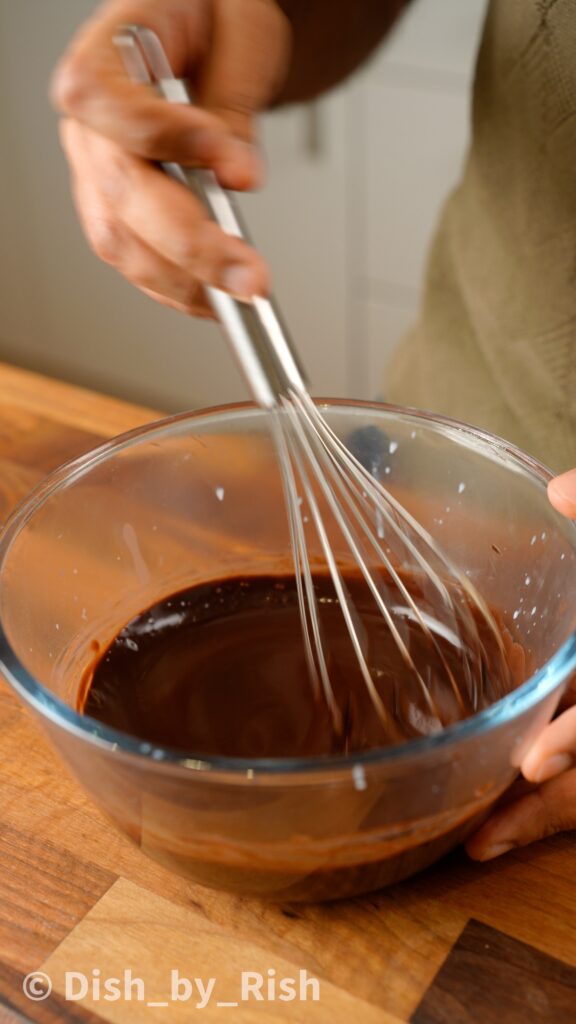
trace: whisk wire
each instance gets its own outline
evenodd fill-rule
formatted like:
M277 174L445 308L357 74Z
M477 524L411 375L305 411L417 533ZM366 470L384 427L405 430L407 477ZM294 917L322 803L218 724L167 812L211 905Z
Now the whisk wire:
M445 583L426 558L405 532L407 525L419 540L441 565L447 576L455 579L490 629L502 658L505 653L501 634L488 606L467 577L452 561L436 542L429 532L423 527L380 481L366 471L365 467L349 450L335 433L318 410L310 396L305 393L294 394L294 399L300 406L304 415L308 415L320 433L327 438L346 466L363 481L366 490L370 492L379 510L417 563L433 583L446 606L455 608L454 601ZM464 602L459 602L459 615L468 617L468 628L475 633L476 629L470 610ZM388 506L394 510L402 521L402 527L391 517Z
M349 597L327 533L301 452L298 447L290 439L291 453L304 489L309 510L312 516L341 610L360 670L374 706L384 726L389 730L397 731L383 703L374 683L359 636L361 626L359 618ZM325 482L324 474L304 429L301 419L291 401L284 401L283 408L290 418L291 424L301 447L314 471L315 477L327 498L334 498ZM338 521L341 529L343 524L340 517Z
M411 608L416 621L424 634L439 656L462 712L466 710L459 688L442 649L435 636L423 619L421 612L392 561L387 555L374 534L373 519L367 521L358 507L358 503L364 503L373 517L374 508L368 505L360 489L353 485L351 474L345 472L333 457L322 436L314 434L314 440L322 447L324 474L317 477L333 516L378 608L408 667L416 679L429 712L441 723L442 715L420 673L382 594L385 585L382 575L382 566ZM326 481L329 477L332 481L345 505L360 527L365 540L372 549L378 560L378 574L371 571L352 527L342 508L335 500L333 491ZM297 421L299 430L302 422Z
M318 413L314 425L322 436L328 433L329 441L323 441L332 457L332 437L338 444L334 458L341 466L342 478L348 485L354 496L352 504L348 495L345 499L368 542L384 566L410 609L415 620L435 650L442 664L457 703L463 713L477 710L485 671L483 648L475 621L465 601L456 602L429 562L422 554L406 532L395 520L386 504L391 495L365 469L346 449ZM458 638L463 655L461 668L466 686L457 681L441 646L401 576L379 541L369 519L379 513L422 571L422 585L431 579L443 599L441 607L450 614L452 636ZM417 678L429 708L435 706L420 673L416 673ZM361 516L357 504L368 510L368 522ZM358 487L353 487L350 481L358 478ZM462 644L462 636L466 637L466 650ZM463 699L465 694L468 699L468 707Z
M340 525L359 568L379 609L387 624L405 662L412 672L419 685L421 692L430 712L440 721L442 716L396 624L382 593L385 587L382 571L383 567L412 612L413 617L440 659L461 711L467 710L457 682L441 647L410 592L374 533L372 520L377 510L367 502L362 493L350 484L350 477L339 465L326 461L326 471L361 530L361 536L377 557L378 571L372 572L341 509L336 512L343 517ZM364 515L358 506L364 507Z
M301 619L306 658L314 689L318 694L321 686L337 732L341 727L341 714L334 697L327 666L314 587L306 545L303 523L299 511L300 501L288 446L283 427L280 411L275 410L270 413L277 453L279 457L282 479L285 492L289 523L291 545L294 561L297 596Z

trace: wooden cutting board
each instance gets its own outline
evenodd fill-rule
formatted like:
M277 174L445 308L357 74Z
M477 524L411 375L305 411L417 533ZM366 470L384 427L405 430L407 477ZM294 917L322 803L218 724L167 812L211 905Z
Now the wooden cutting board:
M207 1021L390 1024L568 1024L576 1021L576 844L573 833L558 836L483 866L470 863L461 851L412 880L369 897L328 905L268 905L206 890L175 877L147 859L111 827L67 775L29 715L4 682L0 684L0 1022L104 1022ZM152 419L156 413L16 369L0 365L0 519L47 471L112 435ZM26 981L32 971L44 974Z

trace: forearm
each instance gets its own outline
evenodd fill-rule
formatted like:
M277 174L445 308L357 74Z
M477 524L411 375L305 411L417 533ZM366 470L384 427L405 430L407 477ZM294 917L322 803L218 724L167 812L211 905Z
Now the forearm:
M278 103L299 101L312 98L337 84L357 68L375 50L409 0L275 0L291 22L293 33L293 48L289 74L277 99Z

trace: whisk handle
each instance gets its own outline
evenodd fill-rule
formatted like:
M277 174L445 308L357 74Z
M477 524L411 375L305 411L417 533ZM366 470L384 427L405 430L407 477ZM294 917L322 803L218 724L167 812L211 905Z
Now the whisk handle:
M267 410L276 407L280 398L293 391L302 392L306 390L305 374L275 304L271 299L255 296L248 302L238 300L222 290L205 284L207 297L226 334L241 371L256 403ZM185 83L174 76L159 39L150 29L137 25L126 25L115 34L114 42L123 58L127 73L135 81L153 85L168 102L191 104L191 99ZM189 189L200 200L210 217L228 234L248 239L230 195L222 189L211 169L189 168L171 162L160 164L169 176Z

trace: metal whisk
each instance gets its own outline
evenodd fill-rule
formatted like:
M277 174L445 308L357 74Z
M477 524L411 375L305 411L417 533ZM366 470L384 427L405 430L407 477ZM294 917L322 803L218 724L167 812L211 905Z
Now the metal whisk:
M304 522L303 501L325 560L352 647L375 710L389 734L399 735L378 690L368 663L362 620L348 593L342 567L335 554L331 536L337 532L400 651L403 660L418 685L429 722L429 732L443 725L443 714L409 648L408 627L416 624L444 669L446 681L462 717L478 710L487 670L484 636L488 636L499 654L500 672L506 677L506 660L501 634L491 612L466 575L455 566L431 536L334 433L307 392L304 373L273 302L257 296L243 303L215 287L205 288L215 314L223 326L256 403L268 413L283 479L305 651L312 684L325 696L336 730L342 730L342 715L331 685L310 558L309 529ZM140 25L126 25L114 39L131 79L154 86L167 101L178 103L191 103L185 83L175 78L156 34ZM227 192L221 189L211 171L163 163L164 170L194 193L225 232L242 238L246 237ZM441 637L464 653L462 677L456 678L440 642ZM408 564L418 572L420 593L426 597L426 608L419 606L400 569ZM320 507L324 507L331 518L329 525Z

